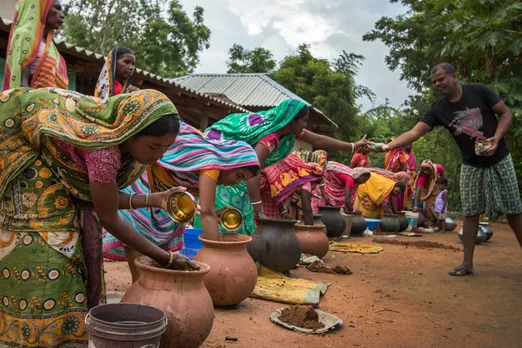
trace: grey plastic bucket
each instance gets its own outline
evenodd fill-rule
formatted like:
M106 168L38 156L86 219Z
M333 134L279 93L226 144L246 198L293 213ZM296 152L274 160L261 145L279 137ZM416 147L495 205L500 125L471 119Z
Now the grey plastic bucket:
M89 348L158 348L160 344L161 335L165 332L167 324L167 320L163 311L154 307L144 305L128 303L117 303L97 306L91 309L85 319L86 324L89 337Z

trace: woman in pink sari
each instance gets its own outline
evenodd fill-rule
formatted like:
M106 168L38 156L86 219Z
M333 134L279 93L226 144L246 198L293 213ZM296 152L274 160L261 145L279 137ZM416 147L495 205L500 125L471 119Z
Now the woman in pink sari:
M406 196L405 197L405 207L412 207L413 204L412 195L414 192L415 187L415 182L417 174L416 170L417 168L417 162L415 154L412 149L412 145L411 144L403 148L403 152L407 160L407 165L409 170L410 176L409 188Z

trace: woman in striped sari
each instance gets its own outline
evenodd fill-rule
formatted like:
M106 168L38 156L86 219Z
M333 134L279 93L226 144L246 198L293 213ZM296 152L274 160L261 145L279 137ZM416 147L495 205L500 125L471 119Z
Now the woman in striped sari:
M148 164L156 162L175 140L179 127L177 112L170 100L160 92L149 90L114 97L103 103L99 99L60 89L40 89L18 88L0 93L0 268L2 276L0 280L0 347L87 347L87 337L84 320L87 310L103 302L104 296L101 226L163 266L190 269L195 266L183 256L170 253L148 242L118 215L118 210L152 206L165 209L170 192L132 196L118 191L139 178Z
M211 140L199 131L182 121L180 132L175 142L160 160L153 164L134 184L122 191L128 194L146 194L164 191L179 186L185 187L190 193L199 198L201 224L205 238L215 240L219 239L219 220L215 209L216 191L218 185L230 186L249 179L259 172L259 162L255 152L248 144L241 142ZM135 227L147 240L172 252L182 249L184 245L183 241L184 225L180 225L173 221L164 210L149 207L130 211L120 211L120 216ZM138 279L138 271L133 262L140 254L110 234L104 233L104 256L111 259L120 260L127 260L132 274L133 282Z
M23 87L32 87L36 88L49 87L68 88L68 80L66 63L53 42L53 34L65 23L61 5L59 0L20 0L16 6L16 10L9 38L4 78L2 90Z

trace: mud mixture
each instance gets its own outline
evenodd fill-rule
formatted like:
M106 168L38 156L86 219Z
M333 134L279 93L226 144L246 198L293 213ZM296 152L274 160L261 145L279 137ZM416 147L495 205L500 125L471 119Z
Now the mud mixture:
M312 306L306 306L294 305L284 309L279 319L283 322L292 325L302 328L313 330L321 329L325 325L319 321L319 316L317 312Z
M345 266L341 266L337 265L331 268L325 265L323 262L319 261L315 261L307 267L310 271L319 273L338 274L350 275L353 274L351 270Z
M423 249L443 249L456 251L460 251L460 249L452 246L436 242L426 241L409 241L393 240L378 238L372 240L373 243L384 244L400 245L408 247L413 247Z

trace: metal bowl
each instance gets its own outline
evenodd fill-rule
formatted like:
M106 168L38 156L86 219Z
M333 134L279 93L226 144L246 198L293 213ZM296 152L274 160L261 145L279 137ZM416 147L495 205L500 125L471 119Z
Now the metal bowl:
M481 222L480 221L479 226L486 236L486 238L484 242L488 242L491 238L493 235L493 231L491 227L488 222Z
M445 231L449 231L449 232L453 231L457 228L457 224L456 221L449 217L448 216L445 220Z
M196 214L196 200L190 193L186 192L175 192L169 196L167 203L167 212L172 219L178 223L183 224L188 223L193 220Z
M479 228L475 243L475 244L479 244L483 243L486 239L486 235L480 227L479 225ZM460 240L463 241L463 229L460 229L458 233L457 233Z
M221 213L220 218L220 222L223 227L228 231L232 232L238 230L241 226L243 222L243 214L238 209L231 207L226 207Z

